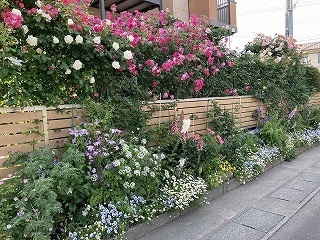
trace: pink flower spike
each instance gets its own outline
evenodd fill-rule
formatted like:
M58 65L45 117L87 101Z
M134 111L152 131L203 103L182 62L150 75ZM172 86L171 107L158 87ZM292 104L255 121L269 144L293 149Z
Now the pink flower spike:
M290 113L288 117L288 119L292 119L295 115L297 111L297 107L295 107Z
M224 140L222 139L220 135L217 135L216 137L218 141L221 145L224 144Z

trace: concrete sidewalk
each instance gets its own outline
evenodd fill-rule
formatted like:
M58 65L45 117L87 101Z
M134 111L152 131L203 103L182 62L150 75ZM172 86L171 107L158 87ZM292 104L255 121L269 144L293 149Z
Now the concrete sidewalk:
M305 205L320 189L320 144L303 153L291 162L285 162L267 171L254 180L238 187L212 200L209 205L205 205L179 217L172 221L137 239L146 240L220 240L225 239L229 240L264 239L268 239ZM128 236L128 239L135 239L133 237Z

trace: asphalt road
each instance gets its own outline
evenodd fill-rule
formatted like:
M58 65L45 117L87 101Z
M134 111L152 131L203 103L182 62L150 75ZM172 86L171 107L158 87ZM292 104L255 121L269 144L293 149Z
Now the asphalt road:
M319 192L312 198L311 198L309 202L305 205L288 221L269 239L272 240L320 240L320 192Z

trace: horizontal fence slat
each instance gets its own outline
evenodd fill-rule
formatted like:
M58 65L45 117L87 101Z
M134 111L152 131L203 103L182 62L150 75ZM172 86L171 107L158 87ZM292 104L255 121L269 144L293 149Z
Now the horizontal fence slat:
M73 126L77 126L81 124L83 122L75 118L70 118L68 119L64 119L52 120L48 121L48 130L56 129L69 128L69 129Z
M50 130L48 131L49 141L53 139L64 138L69 136L70 134L70 128L66 129L62 129L54 130Z
M53 139L49 140L49 145L53 148L60 148L64 147L65 143L67 142L68 138L62 138L58 139Z
M28 123L30 122L25 123L21 122L22 123L13 123L4 125L0 125L0 135L6 134L10 134L19 133L28 132L32 129L37 129L41 130L42 133L43 129L43 124L42 122L38 124L32 123Z
M7 176L10 174L14 174L16 172L17 168L15 167L11 168L6 168L0 169L0 179L3 178L9 177Z
M6 146L0 148L0 156L7 156L10 154L8 153L22 152L29 152L33 150L33 148L38 148L43 147L45 146L44 141L37 143L33 146L28 143L16 145ZM1 168L1 164L0 166Z
M72 109L74 110L68 109L66 109L62 111L52 110L47 111L47 118L48 120L57 119L62 119L71 118L72 116L76 118L79 116L82 116L83 112L83 110L81 109Z
M4 124L14 122L15 122L34 121L35 119L40 120L42 120L42 112L40 111L36 112L28 112L10 113L1 113L0 116L0 124Z
M22 134L10 135L4 135L0 136L0 146L4 146L14 144L24 143L28 143L34 141L35 139L35 141L39 140L40 141L44 139L43 137L38 134L34 133L31 133L31 134L27 136Z

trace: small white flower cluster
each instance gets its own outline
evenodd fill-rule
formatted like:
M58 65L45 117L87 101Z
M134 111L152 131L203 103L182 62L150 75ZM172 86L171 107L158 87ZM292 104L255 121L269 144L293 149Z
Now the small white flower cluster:
M301 132L295 132L290 134L290 137L295 141L297 146L295 147L310 145L317 142L320 142L320 127L316 128L318 129L309 130L311 129Z
M134 189L135 187L135 183L134 182L128 183L130 182L125 182L123 185L124 188L127 189Z
M293 136L292 135L288 135L288 137L285 142L285 147L287 151L293 151L296 146L295 145L295 140Z
M178 209L182 210L190 206L191 203L197 199L207 191L207 186L205 182L202 178L196 178L191 175L185 174L181 178L177 178L173 175L161 189L163 202L168 205L170 205L166 207L171 208Z
M134 148L135 153L136 151L137 156L139 159L143 159L147 154L149 154L148 150L143 146L139 146L139 148Z
M236 157L239 165L236 170L236 175L239 180L245 183L245 181L254 177L261 173L265 168L267 163L272 161L280 156L279 149L276 147L271 147L267 145L260 147L256 152L250 151L252 150L248 151L244 156L241 151L237 151L236 153Z

